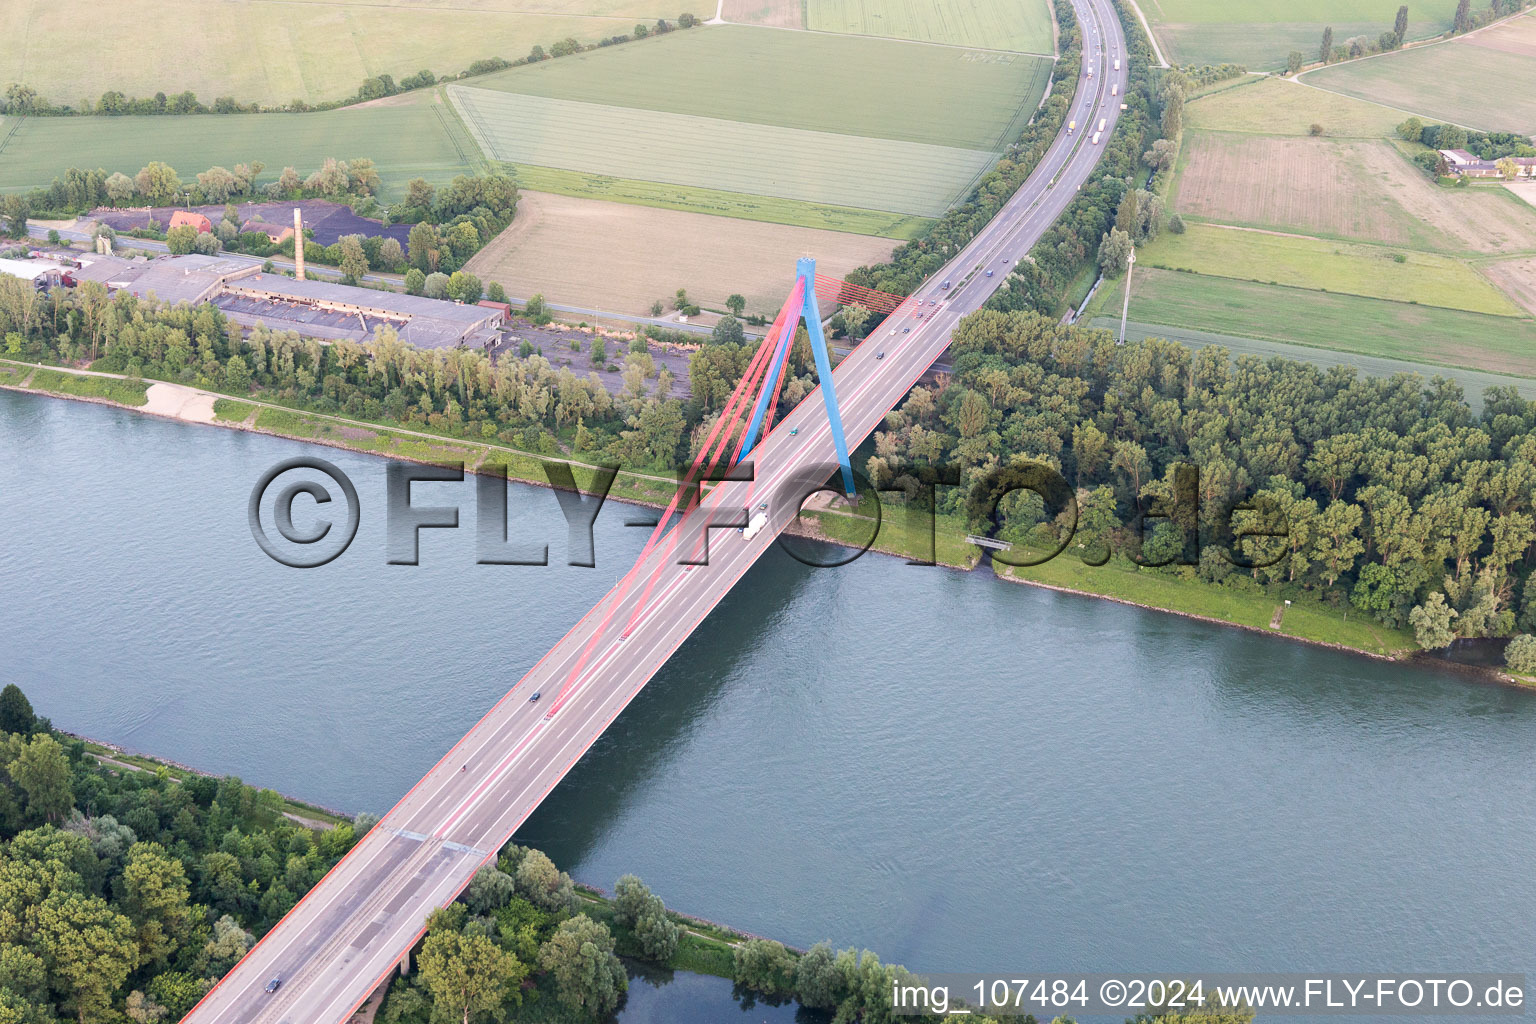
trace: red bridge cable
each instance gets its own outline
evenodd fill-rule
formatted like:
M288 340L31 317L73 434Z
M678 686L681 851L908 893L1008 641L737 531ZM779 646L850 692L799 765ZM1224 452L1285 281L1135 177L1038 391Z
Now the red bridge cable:
M695 490L691 485L715 435L730 421L733 429L740 417L739 404L743 393L749 386L749 381L760 376L771 351L774 333L771 329L755 354L747 373L743 375L705 444L691 466L683 484L678 488L635 563L620 582L617 594L560 690L545 718L550 718L563 706L575 681L579 678L599 639L605 633L614 613L626 595L638 571L662 534L683 495ZM689 511L697 504L697 493L690 498Z

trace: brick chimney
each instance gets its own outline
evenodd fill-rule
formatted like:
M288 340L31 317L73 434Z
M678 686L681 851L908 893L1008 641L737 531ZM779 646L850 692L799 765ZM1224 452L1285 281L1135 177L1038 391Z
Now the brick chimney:
M296 207L293 212L294 228L295 278L300 281L305 280L304 248L304 239L301 212L300 208Z

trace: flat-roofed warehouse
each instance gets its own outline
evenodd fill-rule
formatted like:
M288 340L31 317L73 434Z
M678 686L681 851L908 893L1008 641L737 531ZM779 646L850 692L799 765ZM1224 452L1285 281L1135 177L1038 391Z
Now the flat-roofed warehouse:
M248 325L263 323L272 328L290 329L309 336L331 339L345 337L360 341L372 337L379 326L391 326L403 341L421 348L475 345L482 347L495 341L505 318L502 309L471 305L312 280L301 281L278 275L259 273L227 282L213 301L231 320Z
M452 302L315 280L301 280L260 272L259 263L225 257L193 255L159 257L148 260L126 260L116 256L80 255L81 268L71 274L77 281L96 280L114 291L126 290L144 299L152 295L166 304L213 302L231 321L247 326L262 325L328 341L344 338L362 342L371 339L380 327L392 327L403 341L423 349L474 345L483 348L495 342L506 318L503 308Z

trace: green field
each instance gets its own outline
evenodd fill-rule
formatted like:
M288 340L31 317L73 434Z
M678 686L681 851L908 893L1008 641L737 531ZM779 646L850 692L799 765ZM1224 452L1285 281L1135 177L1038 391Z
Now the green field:
M1212 131L1244 132L1271 135L1307 136L1313 123L1323 124L1330 138L1382 138L1392 135L1396 125L1411 116L1410 112L1344 96L1283 79L1254 77L1247 84L1214 92L1190 101L1185 110L1188 127Z
M892 37L927 42L1046 54L1053 51L1052 16L1044 0L855 0L806 0L807 28L819 31Z
M543 192L786 225L853 233L907 241L922 236L933 222L926 218L723 191L691 186L680 186L543 167L506 164L506 168L524 189Z
M1165 232L1138 253L1138 265L1332 292L1509 317L1523 317L1527 314L1500 290L1466 264L1450 257L1384 246L1343 243L1292 235L1191 224L1183 236Z
M1235 280L1149 268L1136 269L1129 313L1138 322L1409 361L1536 377L1536 321ZM1124 285L1115 281L1101 289L1087 315L1119 313Z
M215 115L119 117L26 118L12 135L13 119L0 120L0 190L45 185L71 165L134 174L151 160L164 160L186 179L213 166L260 160L267 164L263 176L269 181L287 164L305 174L318 167L325 157L374 159L388 195L400 192L412 176L440 183L472 170L472 155L451 135L452 114L432 103L430 92L414 103L303 114Z
M485 156L511 166L526 188L904 238L963 197L1032 114L1049 83L1049 59L874 38L730 26L675 33L642 46L613 47L502 72L447 91Z
M38 0L0 0L0 25L6 26L6 44L0 47L0 83L24 82L56 102L74 104L113 88L138 97L192 90L207 103L220 95L267 104L340 99L353 94L365 78L387 72L398 79L422 69L454 75L479 58L499 56L510 60L569 36L585 42L632 31L636 22L676 17L680 8L670 0L470 0L448 7L419 0L398 0L385 4L363 0L207 2L200 0L117 0L84 10Z
M1510 23L1447 42L1343 64L1309 73L1303 78L1307 83L1354 97L1412 110L1424 116L1486 130L1502 130L1528 134L1536 132L1536 83L1536 17L1528 15Z
M794 200L931 217L941 215L996 161L998 153L927 145L548 98L455 86L448 91L483 151L492 160Z
M554 99L972 150L999 150L1015 139L1048 87L1050 60L1022 55L1000 55L895 41L726 25L678 32L640 44L606 48L473 79L473 87ZM657 139L653 145L710 145L706 139Z
M1483 391L1490 387L1514 387L1526 400L1536 401L1536 379L1352 353L1344 353L1315 347L1262 340L1129 320L1125 335L1129 342L1154 337L1177 341L1194 349L1215 345L1228 349L1233 356L1253 355L1265 360L1274 357L1310 363L1325 370L1337 366L1352 367L1367 377L1388 377L1401 373L1416 373L1426 377L1440 376L1456 381L1462 388L1475 415L1481 412ZM1095 316L1088 326L1119 332L1118 308L1101 310L1108 315ZM1121 293L1117 286L1112 294L1117 303Z
M1373 39L1393 26L1400 0L1147 0L1141 5L1170 61L1177 63L1240 63L1258 71L1283 67L1291 50L1300 50L1315 59L1325 27L1332 25L1337 43L1357 34ZM1457 0L1426 0L1410 5L1409 40L1437 35L1450 27Z

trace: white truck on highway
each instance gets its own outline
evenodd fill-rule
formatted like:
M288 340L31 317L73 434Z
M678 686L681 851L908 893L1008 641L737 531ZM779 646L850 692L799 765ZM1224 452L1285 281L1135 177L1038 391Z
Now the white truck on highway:
M767 513L763 511L759 511L752 517L742 533L745 540L750 541L766 526L768 519Z

